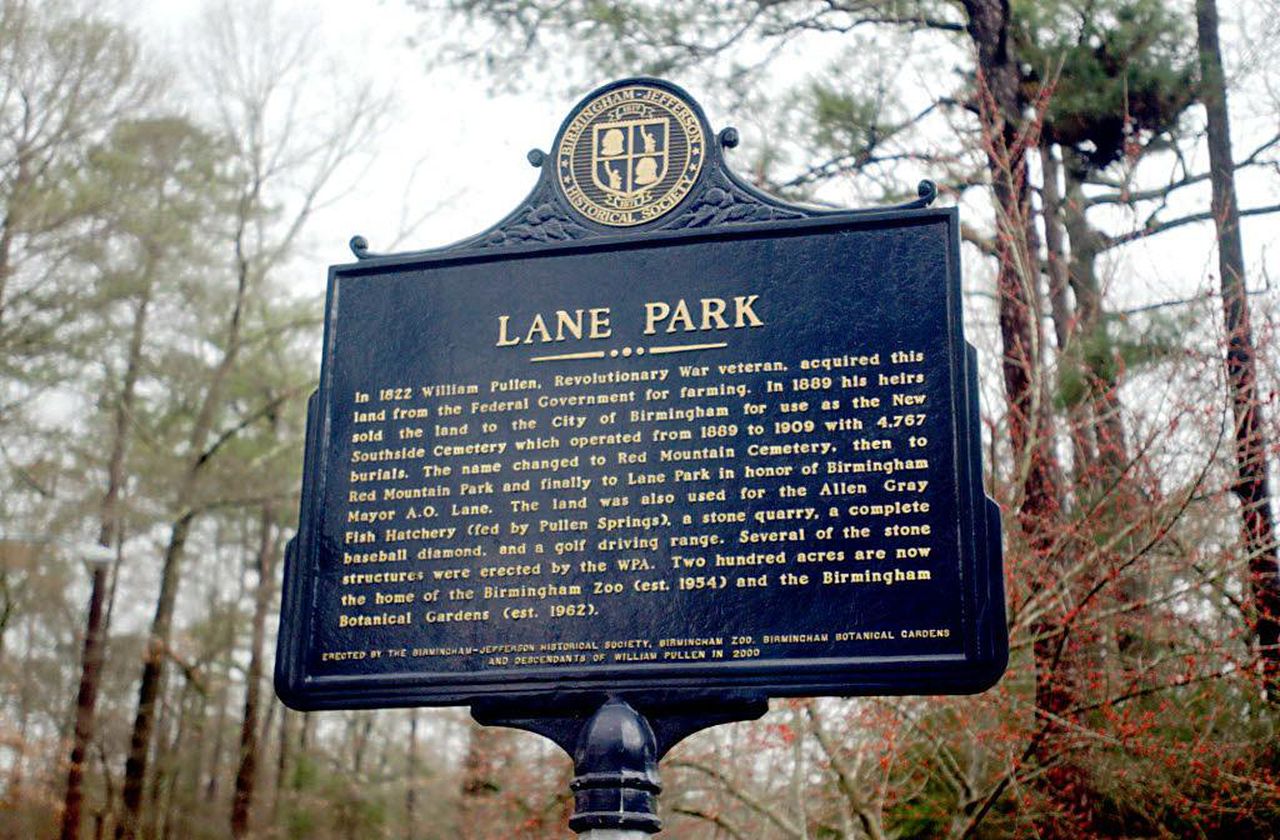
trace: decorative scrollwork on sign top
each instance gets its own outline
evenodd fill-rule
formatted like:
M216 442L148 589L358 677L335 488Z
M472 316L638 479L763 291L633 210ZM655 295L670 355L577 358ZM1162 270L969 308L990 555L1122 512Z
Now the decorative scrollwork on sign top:
M813 215L799 208L785 208L762 200L735 184L720 172L714 171L707 176L707 186L689 206L668 224L661 227L665 230L675 230L734 224L804 218Z
M591 235L587 229L569 219L548 194L536 203L532 201L524 209L490 231L477 241L470 242L470 247L482 248L529 244L544 244L576 240Z
M526 160L541 172L537 184L522 204L504 219L486 231L435 251L452 253L483 249L557 244L642 230L663 231L698 230L734 225L796 220L842 214L920 209L931 205L939 193L934 182L920 181L915 199L895 205L852 210L829 209L790 203L764 193L731 172L723 151L739 146L740 134L733 126L722 129L711 143L702 139L713 136L700 107L675 85L655 79L628 79L605 86L583 100L563 126L553 154L533 148ZM391 255L372 253L364 237L354 236L348 246L359 261Z

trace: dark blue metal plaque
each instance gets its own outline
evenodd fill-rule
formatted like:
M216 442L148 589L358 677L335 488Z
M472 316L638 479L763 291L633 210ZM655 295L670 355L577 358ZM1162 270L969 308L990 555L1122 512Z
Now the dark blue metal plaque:
M357 263L330 269L321 384L310 408L300 527L287 558L276 680L281 698L300 709L503 703L552 704L599 696L925 694L982 691L1004 672L1006 643L998 512L983 493L975 359L961 328L957 212L927 207L933 193L900 209L829 213L778 203L736 180L720 156L732 133L712 134L700 109L676 87L654 80L627 80L594 92L564 122L552 155L531 154L543 177L524 206L493 230L448 249L375 257L357 240Z

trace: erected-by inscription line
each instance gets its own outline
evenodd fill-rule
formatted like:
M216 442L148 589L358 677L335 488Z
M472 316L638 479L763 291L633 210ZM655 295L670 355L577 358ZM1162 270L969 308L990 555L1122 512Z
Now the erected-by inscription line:
M606 354L602 351L591 351L589 352L584 352L534 357L529 360L532 362L540 362L605 358Z
M728 342L722 342L718 343L712 343L691 345L673 346L664 346L649 348L647 352L651 354L664 354L693 351L709 349L720 349L728 347Z

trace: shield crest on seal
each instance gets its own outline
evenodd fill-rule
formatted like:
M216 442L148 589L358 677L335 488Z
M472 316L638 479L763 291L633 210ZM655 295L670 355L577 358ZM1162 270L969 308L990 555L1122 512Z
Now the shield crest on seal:
M630 198L660 183L667 174L668 162L669 120L664 117L598 123L593 126L592 177L596 186L606 193L622 198Z

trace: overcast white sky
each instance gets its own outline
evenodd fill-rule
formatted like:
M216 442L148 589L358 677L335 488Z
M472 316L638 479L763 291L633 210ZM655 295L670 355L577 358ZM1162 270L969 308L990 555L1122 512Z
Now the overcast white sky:
M537 174L524 157L533 146L547 148L568 104L540 99L536 94L494 95L480 79L455 71L426 72L427 56L408 47L408 38L424 24L424 15L406 10L398 0L356 3L345 0L316 0L302 5L280 0L277 5L302 7L320 26L316 50L339 54L357 72L368 76L378 89L393 92L398 104L392 125L376 144L376 153L359 183L343 201L319 215L313 230L309 263L314 263L317 288L323 288L325 265L352 260L346 242L355 232L367 236L374 251L387 247L405 215L412 218L436 206L441 208L401 246L401 250L445 244L486 228L511 210L532 186ZM199 34L194 28L205 0L123 0L118 14L141 28L154 47L177 62L188 39Z
M318 23L322 40L315 48L343 53L355 69L396 94L400 105L393 125L378 143L374 158L360 183L345 199L319 216L298 279L313 292L322 289L327 264L351 261L345 242L356 232L365 235L374 251L386 249L405 215L414 216L434 207L440 208L398 251L446 244L489 227L516 206L535 182L537 172L524 159L530 147L549 149L558 125L574 102L562 89L496 96L482 80L458 70L427 71L426 52L408 47L408 35L421 34L428 17L405 8L400 0L313 0L304 4L276 0L279 5L301 8ZM1210 226L1201 224L1124 250L1125 295L1140 303L1203 289L1209 273L1216 273ZM118 0L121 15L141 27L159 49L170 51L177 61L205 0ZM1279 271L1280 219L1266 217L1246 223L1245 233L1255 281L1260 284L1264 265ZM752 114L717 114L711 96L686 80L675 79L704 101L715 129L727 124L749 125ZM1274 202L1273 183L1247 176L1242 181L1242 205ZM1268 129L1244 107L1237 123L1237 142ZM803 75L820 70L813 60L782 64L777 72ZM1267 41L1268 33L1250 32L1249 42ZM426 26L427 33L446 39L451 34ZM1208 202L1205 194L1185 197L1189 203ZM1222 3L1228 21L1237 2ZM1271 70L1274 87L1280 87L1280 75Z

